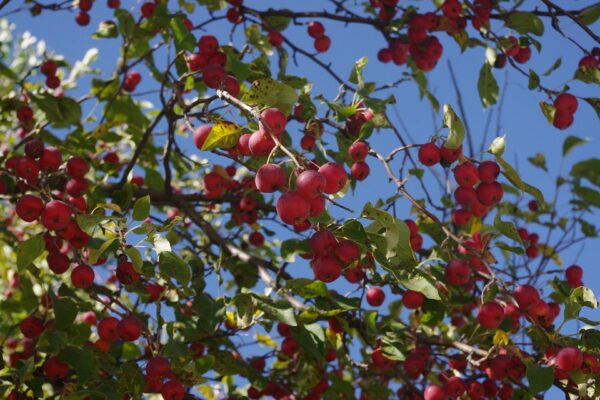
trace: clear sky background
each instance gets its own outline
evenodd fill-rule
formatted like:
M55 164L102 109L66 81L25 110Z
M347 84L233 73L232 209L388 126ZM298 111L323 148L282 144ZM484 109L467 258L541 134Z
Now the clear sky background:
M505 159L518 169L523 179L541 189L548 200L554 196L554 181L557 174L569 174L572 163L600 155L600 127L598 117L590 106L580 101L574 124L568 130L560 131L550 126L540 111L538 103L547 99L543 93L527 89L527 79L509 67L494 72L504 96L498 102L503 104L499 125L497 121L499 106L483 110L477 91L477 76L486 56L483 48L472 49L461 55L457 44L446 34L436 34L444 46L444 53L437 67L428 76L431 90L442 104L449 103L458 111L455 91L449 78L447 60L453 64L467 113L467 120L477 148L483 137L487 137L486 147L497 134L506 134L507 145ZM74 12L46 12L34 19L27 12L8 16L9 20L15 24L17 33L27 31L46 42L47 47L72 62L82 58L90 47L99 48L99 56L93 66L100 70L102 79L109 77L114 71L121 42L117 39L94 40L89 37L96 29L99 22L112 17L103 0L97 0L91 13L92 23L83 29L74 23ZM341 77L347 77L354 62L363 55L369 58L365 73L365 81L392 82L400 78L405 67L378 63L376 52L385 45L383 38L369 27L358 25L346 27L343 23L330 21L325 24L327 33L332 39L331 50L318 57L332 66ZM598 96L597 87L570 80L583 53L572 44L555 32L546 19L546 34L542 40L544 47L541 55L534 51L531 61L524 67L532 68L541 75L561 56L563 64L549 77L542 77L543 85L557 90L567 83L574 93L581 96ZM410 142L425 143L441 124L441 115L433 115L428 100L419 101L416 83L407 82L381 95L393 94L398 101L388 113ZM584 268L584 283L598 294L600 290L599 239L589 239L560 254L566 266L576 262ZM394 192L381 165L370 159L372 175L364 182L359 184L354 196L348 195L340 202L356 211L355 218L365 202L390 197ZM302 55L297 54L300 67L295 66L291 56L288 73L308 77L313 83L313 92L332 99L339 86L328 74ZM248 6L259 9L274 7L302 10L321 10L330 4L321 0L285 1L245 1ZM399 145L391 130L383 130L369 139L372 147L384 154ZM307 36L305 26L291 26L283 34L303 49L312 50L312 40ZM562 142L569 134L589 139L589 143L576 149L563 161L561 156ZM593 42L572 22L565 20L562 26L565 32L587 48L593 47ZM208 25L207 30L223 43L229 42L231 26L227 21ZM549 173L533 167L526 159L538 152L545 154ZM570 217L568 198L563 195L558 200L560 216ZM138 15L141 2L122 0L122 6ZM202 23L209 15L199 6L192 19L195 24ZM595 2L589 1L559 1L564 6L581 8ZM70 95L77 97L90 87L86 78ZM293 121L287 129L299 141L301 125ZM398 216L408 215L409 201L399 200ZM541 8L541 2L526 0L523 9ZM581 314L600 321L598 311L585 311ZM409 191L420 198L419 187L414 182L409 185ZM403 1L402 6L430 4L426 1ZM589 222L600 228L600 215L596 212ZM145 91L151 78L145 76L138 90ZM234 43L240 44L241 26L234 33ZM186 151L190 154L199 152L188 141ZM334 215L349 217L347 211L335 210ZM486 133L486 120L493 111L492 122ZM441 175L443 169L437 165L434 170ZM277 234L288 236L287 232L279 229ZM493 21L495 28L500 29L501 23ZM599 23L591 27L598 32Z

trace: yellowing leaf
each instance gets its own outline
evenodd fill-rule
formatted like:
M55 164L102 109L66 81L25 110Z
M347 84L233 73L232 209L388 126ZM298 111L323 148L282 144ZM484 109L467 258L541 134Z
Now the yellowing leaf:
M495 334L493 340L493 344L499 346L504 346L508 344L510 340L508 334L502 330L498 329Z
M257 340L259 344L276 349L279 345L269 336L264 334L258 333L255 334L255 339Z
M209 387L211 386L201 386L197 388L197 390L198 392L209 400L215 400L215 397L211 388Z
M213 150L217 148L226 149L234 147L242 133L241 128L232 122L224 121L219 121L212 128L202 147L202 150Z
M562 266L564 264L559 254L551 247L547 245L542 243L538 243L538 248L541 253L546 256L552 258L552 259L558 266Z

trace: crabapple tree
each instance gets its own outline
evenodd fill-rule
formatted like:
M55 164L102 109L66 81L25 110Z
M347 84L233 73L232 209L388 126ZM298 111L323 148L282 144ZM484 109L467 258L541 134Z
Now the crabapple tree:
M249 0L134 0L0 1L0 397L10 399L538 399L600 398L600 318L588 317L598 304L572 246L590 243L599 233L593 221L600 207L600 159L591 155L575 160L572 151L589 140L570 133L571 126L599 133L600 4L589 1L405 0L262 2ZM519 147L530 163L520 167L509 157L512 140L532 134L525 128L499 133L503 119L541 120L546 142L537 149ZM82 61L63 55L19 30L34 30L40 24L89 49ZM398 104L426 109L435 129L415 121L421 132L412 135L398 116ZM557 149L561 167L549 185L531 179L533 171L549 173L546 157ZM536 113L502 114L503 103L532 101ZM353 31L372 37L369 50L353 44ZM529 95L520 100L505 95L508 81ZM487 126L475 129L472 115L487 112ZM549 53L557 60L548 69L535 62ZM454 90L439 90L433 82L441 76ZM470 72L473 54L479 60L474 76Z

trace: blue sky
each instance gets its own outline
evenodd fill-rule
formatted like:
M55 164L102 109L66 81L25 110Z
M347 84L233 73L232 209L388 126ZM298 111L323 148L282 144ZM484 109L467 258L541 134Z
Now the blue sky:
M559 131L548 124L540 111L538 103L546 99L544 93L527 90L527 79L509 68L494 72L504 96L500 125L496 124L498 107L483 110L476 87L479 70L485 59L485 50L481 48L472 49L461 55L457 44L445 34L437 34L444 46L444 54L435 70L427 75L431 90L441 103L449 103L458 111L455 91L449 78L447 60L451 62L455 71L467 114L467 119L477 148L485 133L488 145L497 134L506 135L507 145L505 159L518 169L523 179L542 189L546 198L552 199L555 175L568 173L573 163L600 154L598 117L590 106L580 101L574 124L566 131ZM17 32L29 31L46 41L48 48L64 55L70 63L82 58L89 47L93 46L99 48L99 58L93 66L100 69L104 78L110 76L115 68L120 42L114 39L94 40L90 38L101 20L111 18L104 1L98 0L94 5L91 24L83 29L74 23L75 14L68 12L55 13L44 12L42 16L32 19L28 13L19 13L8 18L17 25ZM365 72L365 80L383 83L396 81L406 68L393 65L383 65L377 61L376 54L385 44L381 36L362 26L345 27L342 22L326 22L326 31L332 40L331 50L318 58L332 66L341 77L347 77L354 62L364 55L369 59ZM583 53L553 30L547 22L542 53L533 52L532 60L524 67L532 68L541 75L561 56L563 65L549 77L542 77L543 86L558 89L567 83L575 94L583 96L599 95L593 86L570 80ZM441 115L433 116L427 100L418 101L418 89L414 83L407 82L381 95L393 94L398 101L390 110L391 121L416 143L426 142L441 124ZM358 212L365 202L388 197L393 194L393 187L388 183L383 167L370 159L372 175L364 182L359 184L354 196L347 196L340 202ZM600 294L600 269L597 264L597 250L600 240L594 239L577 245L561 254L565 267L576 261L584 268L584 284ZM302 55L298 54L299 67L295 66L291 56L288 73L306 76L313 82L313 93L332 99L339 86L325 72ZM245 1L251 7L267 10L268 6L310 10L324 9L322 0L289 1ZM390 130L383 130L370 138L371 145L383 154L399 145ZM312 41L307 37L304 26L292 26L285 33L286 37L303 48L312 50ZM562 142L569 134L589 139L589 143L575 149L564 161L561 156ZM568 20L562 27L566 33L588 49L594 44L578 27ZM230 24L216 23L208 26L208 32L218 37L223 44L230 38ZM549 173L531 166L526 159L538 152L545 154ZM559 199L559 215L570 216L566 191ZM196 24L207 18L207 13L199 7L191 20ZM398 216L407 215L409 202L399 201ZM290 123L288 131L299 139L300 124ZM123 7L138 9L141 2L122 0ZM413 181L407 188L419 198L419 187ZM600 216L597 212L589 221L600 227ZM584 312L587 317L599 320L599 312ZM487 117L493 112L491 127L485 132ZM80 95L86 87L84 82L80 88L73 91L74 96ZM234 35L234 43L238 43L242 29L238 28ZM346 211L334 210L335 216L350 216ZM592 3L592 1L576 1L578 8ZM524 8L533 7L537 2L525 1ZM145 90L149 77L140 84L140 90ZM196 152L192 144L186 149L189 153ZM426 2L408 1L402 4L421 4ZM438 166L433 169L441 176L443 170ZM571 5L575 2L562 1L557 3Z

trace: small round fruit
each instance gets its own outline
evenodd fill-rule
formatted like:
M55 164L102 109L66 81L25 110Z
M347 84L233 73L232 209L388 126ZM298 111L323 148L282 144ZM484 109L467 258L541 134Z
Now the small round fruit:
M425 296L420 292L412 290L406 290L402 297L402 302L404 306L408 309L413 310L420 308L424 302Z
M423 145L419 148L418 155L419 161L423 164L427 166L432 166L439 163L441 159L440 149L433 143L428 143Z
M558 352L555 357L555 361L558 368L564 371L569 372L575 371L580 369L583 363L583 353L578 348L574 347L565 347Z
M381 288L377 287L372 287L367 290L366 295L366 299L369 305L373 306L374 307L378 307L382 305L385 299L385 294L383 290Z
M317 171L324 176L326 180L326 184L324 189L324 193L330 194L334 194L338 192L344 188L346 184L347 180L347 176L346 172L343 167L338 164L334 162L328 162L320 167Z
M272 193L284 187L286 182L286 179L284 171L282 168L275 164L265 164L259 168L256 174L255 181L256 186L257 190L263 193Z
M340 276L341 272L341 267L339 263L335 257L329 256L323 256L315 259L312 263L312 269L316 279L320 280L327 283L335 281Z
M490 329L496 329L502 322L504 318L504 310L501 305L495 302L487 302L480 306L477 316L478 321L483 328Z
M301 195L295 191L287 191L279 197L276 206L277 213L283 222L292 225L302 222L308 218L310 214L310 203Z
M94 271L89 265L81 264L73 269L71 273L71 278L72 282L75 287L80 288L86 289L90 287L94 280L95 275Z

